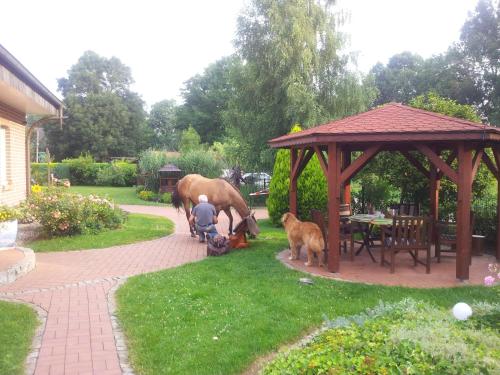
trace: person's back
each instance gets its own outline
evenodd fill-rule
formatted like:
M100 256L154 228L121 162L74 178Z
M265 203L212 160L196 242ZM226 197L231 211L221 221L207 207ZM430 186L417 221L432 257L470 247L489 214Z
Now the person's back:
M207 202L201 202L194 207L192 213L195 218L195 223L201 226L205 226L213 224L213 217L216 216L216 211L215 207L211 204Z

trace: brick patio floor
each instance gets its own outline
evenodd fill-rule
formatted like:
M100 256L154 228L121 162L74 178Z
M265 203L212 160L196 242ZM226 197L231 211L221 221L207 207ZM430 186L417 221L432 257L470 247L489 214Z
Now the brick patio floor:
M108 306L108 293L120 280L129 276L170 268L202 259L206 256L206 246L189 236L189 229L184 213L169 207L141 206L121 206L129 212L144 213L166 216L175 222L175 233L169 236L150 241L104 249L37 254L36 268L30 273L11 284L0 286L0 298L24 301L35 305L48 312L34 371L36 375L55 374L122 374ZM227 233L228 225L227 217L222 212L218 232ZM261 209L256 212L257 219L267 217L267 211Z

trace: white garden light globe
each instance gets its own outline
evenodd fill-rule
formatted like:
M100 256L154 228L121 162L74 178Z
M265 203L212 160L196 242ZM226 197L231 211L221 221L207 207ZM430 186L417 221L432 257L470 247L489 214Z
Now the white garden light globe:
M452 310L454 317L459 320L465 320L469 318L472 314L472 310L470 306L466 303L460 302L455 305Z

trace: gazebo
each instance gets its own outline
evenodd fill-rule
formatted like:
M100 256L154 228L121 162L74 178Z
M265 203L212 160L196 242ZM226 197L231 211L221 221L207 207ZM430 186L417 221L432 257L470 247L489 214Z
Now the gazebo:
M289 148L291 152L290 189L289 197L290 211L297 214L297 179L313 155L316 154L328 184L328 269L332 272L340 272L340 224L339 207L341 202L351 203L350 180L375 156L382 151L399 152L429 180L430 192L430 215L434 221L438 219L438 193L441 179L444 175L457 185L457 242L456 277L461 280L469 280L469 260L471 255L470 216L473 181L482 160L498 181L500 177L500 129L495 127L446 116L395 103L390 103L366 112L295 133L275 138L268 142L272 148ZM412 154L413 150L419 152L429 160L429 170ZM500 260L500 215L497 221L497 234L496 257ZM500 183L497 201L497 214L500 210ZM352 152L362 152L355 160L351 160ZM457 159L458 171L450 165ZM489 147L492 151L493 159L485 152ZM444 151L450 151L445 160L442 155Z

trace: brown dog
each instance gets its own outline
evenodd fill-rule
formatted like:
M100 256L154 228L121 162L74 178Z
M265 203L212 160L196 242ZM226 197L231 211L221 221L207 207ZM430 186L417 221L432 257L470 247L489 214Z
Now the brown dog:
M299 220L291 213L286 213L282 216L281 221L287 234L288 240L290 245L291 253L290 260L299 259L301 246L305 246L307 250L307 257L308 259L305 265L310 267L313 263L313 253L316 253L320 267L323 263L323 250L325 247L323 236L321 230L317 224L310 222L303 222Z

